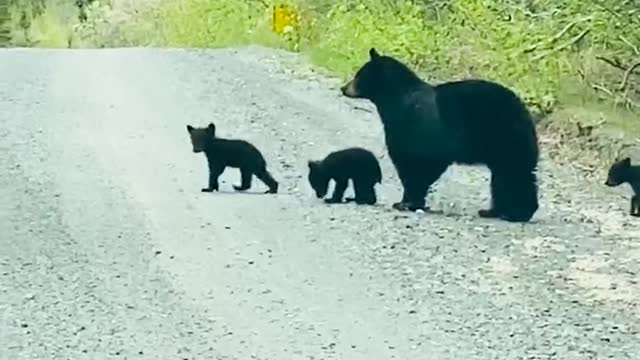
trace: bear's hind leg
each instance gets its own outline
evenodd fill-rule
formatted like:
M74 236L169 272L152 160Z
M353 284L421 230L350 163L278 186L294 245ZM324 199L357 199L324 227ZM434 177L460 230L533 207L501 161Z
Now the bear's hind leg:
M348 198L347 201L354 201L355 199L356 204L363 205L374 205L377 201L375 190L375 182L368 181L359 179L358 181L354 180L354 186L355 198Z
M269 172L266 168L265 166L264 168L263 168L256 172L256 177L261 180L264 184L268 186L270 188L264 193L269 194L276 194L278 191L278 183Z
M531 170L526 170L514 171L514 168L510 171L498 173L499 177L498 181L499 185L493 189L492 198L498 201L496 204L499 211L499 218L509 222L528 222L538 209L537 186L536 174Z
M241 185L233 185L233 188L237 191L243 191L247 190L251 187L252 183L253 172L249 170L251 169L246 168L242 168L240 169L241 177Z

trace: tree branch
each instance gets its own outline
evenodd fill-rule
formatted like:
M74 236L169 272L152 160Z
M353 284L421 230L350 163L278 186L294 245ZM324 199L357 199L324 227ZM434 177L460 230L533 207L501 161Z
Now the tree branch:
M604 57L602 56L596 56L595 58L598 60L600 60L618 69L622 70L626 70L626 66L625 68L616 58L616 60L612 60Z
M640 50L628 40L626 38L621 35L618 37L629 46L632 48L636 55L640 55Z
M636 68L640 67L640 61L637 61L637 62L633 64L625 71L622 82L621 83L618 90L622 91L623 90L625 89L630 75Z
M535 61L536 61L553 54L558 52L578 42L587 35L590 31L590 29L586 29L578 35L576 36L572 39L564 44L557 47L545 53L537 55L530 60Z
M556 42L561 38L570 30L576 25L581 22L587 21L592 19L592 17L584 17L586 18L578 19L574 20L568 24L559 32L555 35L548 39L540 42L536 44L530 46L526 48L521 52L525 53L529 53L534 51L540 47L544 45L548 45L552 44Z

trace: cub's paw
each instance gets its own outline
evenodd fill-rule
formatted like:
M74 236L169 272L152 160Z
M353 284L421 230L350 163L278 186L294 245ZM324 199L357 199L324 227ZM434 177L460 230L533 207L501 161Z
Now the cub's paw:
M640 217L640 211L636 212L632 212L631 211L630 216L636 217Z
M239 192L245 191L249 189L249 187L244 187L240 185L232 185L233 189Z
M211 188L203 188L202 187L201 192L212 192L215 190Z

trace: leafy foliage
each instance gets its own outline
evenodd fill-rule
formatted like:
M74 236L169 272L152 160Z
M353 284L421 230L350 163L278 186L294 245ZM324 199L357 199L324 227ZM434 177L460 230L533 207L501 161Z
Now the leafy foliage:
M574 90L565 95L593 96L593 88L611 86L611 80L621 81L622 73L600 59L612 59L623 68L629 66L635 57L640 61L640 9L634 7L631 1L621 3L610 1L616 7L608 7L600 1L569 1L564 4L545 0L523 2L508 0L454 0L421 2L339 1L333 3L325 14L319 15L315 26L307 27L306 44L302 49L307 49L316 61L344 75L352 72L366 57L366 51L371 45L399 57L432 76L443 80L472 76L493 79L514 87L542 112L550 111L570 88ZM627 89L625 94L612 92L606 97L620 101L624 95L627 106L637 100L640 86L636 78L633 90Z
M91 27L103 29L92 36L93 41L114 45L149 45L200 47L216 47L253 43L285 48L306 53L314 62L343 77L349 76L366 59L368 49L373 46L382 52L396 56L407 62L433 81L442 81L468 77L481 77L498 81L514 88L539 112L548 113L559 107L616 107L616 113L621 108L628 112L640 110L640 65L632 70L632 64L640 62L640 8L636 0L568 0L561 2L545 0L213 0L163 0L161 8L140 14L134 23L119 27L118 32L104 30L110 24L96 25L102 15L94 15ZM271 7L282 2L298 9L301 16L300 27L281 36L271 31ZM45 4L46 9L53 0L12 0L31 3L31 17Z

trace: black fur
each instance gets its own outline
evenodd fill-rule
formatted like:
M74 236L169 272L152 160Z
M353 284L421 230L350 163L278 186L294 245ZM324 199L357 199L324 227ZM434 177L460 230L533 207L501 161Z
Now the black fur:
M241 185L232 185L236 191L243 191L247 190L251 187L253 174L257 177L270 188L264 193L277 193L278 187L278 183L266 169L266 162L260 151L253 145L245 140L231 139L225 139L216 137L216 129L214 124L210 123L206 128L195 128L190 125L186 125L192 144L194 153L204 152L208 161L209 173L209 186L201 191L206 192L219 191L218 177L224 172L226 167L239 168L241 173Z
M346 97L368 99L376 106L383 125L388 152L402 182L404 193L401 201L392 206L399 210L425 209L425 197L430 187L452 163L471 165L486 165L492 172L491 186L492 200L491 208L477 212L482 217L494 217L516 222L528 222L538 208L536 171L539 155L538 141L535 126L526 107L516 94L499 84L482 80L464 80L445 83L435 86L426 83L405 65L392 57L379 55L373 47L369 53L371 59L359 69L353 79L340 89Z
M618 186L624 183L628 183L631 187L634 193L631 199L631 204L629 214L635 217L640 217L640 166L636 165L631 165L631 159L627 156L626 158L619 160L612 164L608 172L608 176L605 185L612 187Z
M324 200L328 203L342 203L344 194L349 182L351 179L356 197L344 199L348 202L354 201L358 204L365 204L372 205L376 203L377 199L375 189L375 184L381 183L382 178L380 166L375 156L369 151L365 149L357 147L353 147L330 153L323 160L315 161L308 161L309 170L308 179L318 198L322 198L326 195L329 181L333 180L335 184L334 192L331 198Z

